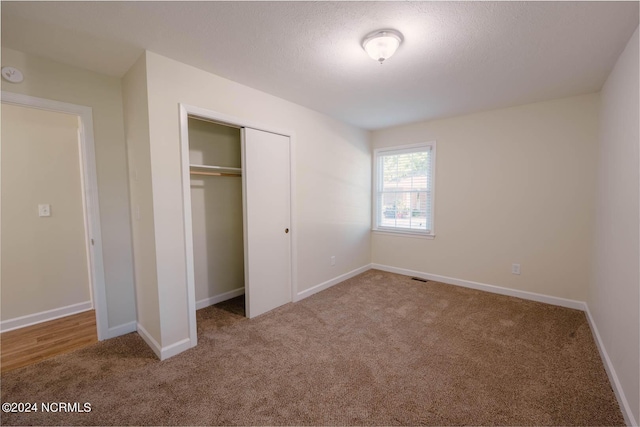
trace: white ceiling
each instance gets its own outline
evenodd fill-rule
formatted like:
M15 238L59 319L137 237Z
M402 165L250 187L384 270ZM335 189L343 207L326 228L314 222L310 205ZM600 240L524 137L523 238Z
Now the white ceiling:
M144 48L324 113L363 128L375 129L411 122L598 91L639 22L639 2L222 2L2 2L2 46L12 48L114 76L123 76ZM367 32L388 27L403 32L405 40L394 57L381 65L369 58L359 45Z

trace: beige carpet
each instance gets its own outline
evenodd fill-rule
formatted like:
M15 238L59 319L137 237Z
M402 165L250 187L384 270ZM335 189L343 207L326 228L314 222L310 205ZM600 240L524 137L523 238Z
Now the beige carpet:
M472 425L622 425L624 421L609 383L583 312L432 282L422 283L403 276L372 270L325 291L252 320L242 317L242 304L236 299L198 312L199 346L164 362L159 362L137 334L130 334L26 368L1 375L2 402L90 402L90 413L56 413L2 414L2 424L56 425L60 424L139 425Z

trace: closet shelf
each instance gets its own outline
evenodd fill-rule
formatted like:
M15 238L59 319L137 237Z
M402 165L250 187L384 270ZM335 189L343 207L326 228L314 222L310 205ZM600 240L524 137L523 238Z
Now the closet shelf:
M190 168L193 169L201 169L212 170L230 172L242 172L241 168L228 167L222 166L207 165L195 164L190 164Z
M241 176L242 168L224 167L220 166L204 165L190 164L190 174L193 175L220 176L234 176L238 177Z

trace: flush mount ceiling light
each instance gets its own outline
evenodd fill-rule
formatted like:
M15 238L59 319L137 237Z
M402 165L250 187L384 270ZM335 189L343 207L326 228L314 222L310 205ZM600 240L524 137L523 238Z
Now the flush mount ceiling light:
M399 31L391 29L385 29L373 32L366 36L362 43L363 48L371 58L377 61L381 64L387 59L393 55L403 40L403 36Z

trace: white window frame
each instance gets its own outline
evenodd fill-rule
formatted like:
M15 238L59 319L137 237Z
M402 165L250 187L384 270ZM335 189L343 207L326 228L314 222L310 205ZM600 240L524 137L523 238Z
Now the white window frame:
M431 239L435 238L435 191L436 185L435 181L437 156L436 155L436 140L422 143L381 148L374 150L373 163L373 188L372 195L373 201L372 205L373 209L372 216L372 231L377 233L397 235L404 235L408 237L419 237ZM431 153L431 171L430 182L432 183L430 204L431 210L429 213L432 221L430 230L423 231L419 230L380 226L381 218L381 212L379 208L379 195L382 184L382 175L380 172L380 156L383 155L408 153L419 151L430 147Z

